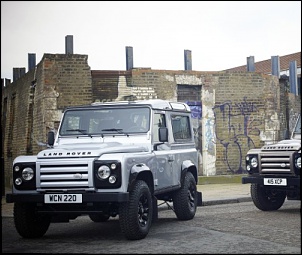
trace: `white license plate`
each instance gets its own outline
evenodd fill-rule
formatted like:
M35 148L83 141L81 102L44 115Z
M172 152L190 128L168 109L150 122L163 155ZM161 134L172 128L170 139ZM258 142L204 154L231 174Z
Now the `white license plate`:
M264 185L268 185L281 186L286 186L287 184L287 179L281 178L264 178Z
M45 194L44 197L44 202L47 203L82 203L82 194Z

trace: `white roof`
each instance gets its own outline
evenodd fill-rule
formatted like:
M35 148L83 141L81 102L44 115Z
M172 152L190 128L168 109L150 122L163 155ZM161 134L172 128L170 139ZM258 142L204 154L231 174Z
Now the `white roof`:
M91 105L95 106L122 105L149 105L153 108L155 109L172 110L180 110L190 112L190 108L186 103L182 102L175 102L166 100L158 99L148 99L150 100L145 100L127 101L123 101L101 102L96 102L91 104Z

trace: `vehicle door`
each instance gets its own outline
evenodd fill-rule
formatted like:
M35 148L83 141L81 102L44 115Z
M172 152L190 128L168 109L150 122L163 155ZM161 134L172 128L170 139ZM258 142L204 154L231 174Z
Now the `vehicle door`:
M154 185L156 190L171 187L177 185L177 183L173 175L173 164L174 158L171 152L171 146L169 142L160 142L159 137L159 129L162 127L167 127L167 122L166 115L164 111L155 111L153 115L152 130L152 140L153 152L155 156L154 162L152 167L152 171L154 176Z

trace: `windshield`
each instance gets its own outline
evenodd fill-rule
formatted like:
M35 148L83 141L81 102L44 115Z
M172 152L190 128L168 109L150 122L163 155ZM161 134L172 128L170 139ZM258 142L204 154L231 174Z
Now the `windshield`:
M90 109L77 109L75 110L71 109L66 111L63 118L59 133L61 135L65 135L69 136L74 135L101 135L110 133L111 134L127 134L141 132L147 132L149 129L150 109L147 107L137 107L133 108L123 108Z

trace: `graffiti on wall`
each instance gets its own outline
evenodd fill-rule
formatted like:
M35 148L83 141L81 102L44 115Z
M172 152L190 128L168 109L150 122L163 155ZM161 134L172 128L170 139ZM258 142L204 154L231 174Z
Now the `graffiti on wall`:
M224 153L223 158L229 170L235 174L245 173L245 169L243 167L245 154L249 149L256 148L250 135L259 135L260 131L259 127L261 122L253 119L252 113L257 112L257 107L251 102L247 102L246 97L244 97L242 102L233 104L230 100L228 100L221 104L216 106L213 108L215 121L215 127L216 143L220 143L224 149Z
M209 154L214 156L216 154L215 151L215 149L214 142L215 144L213 131L214 129L214 120L209 118L208 117L205 121L205 140L204 138L205 144L205 148L206 150Z
M296 124L297 120L299 116L299 113L295 112L292 108L289 113L289 132L292 132Z
M200 121L201 117L201 105L189 105L191 110L191 115L193 119L199 119Z

